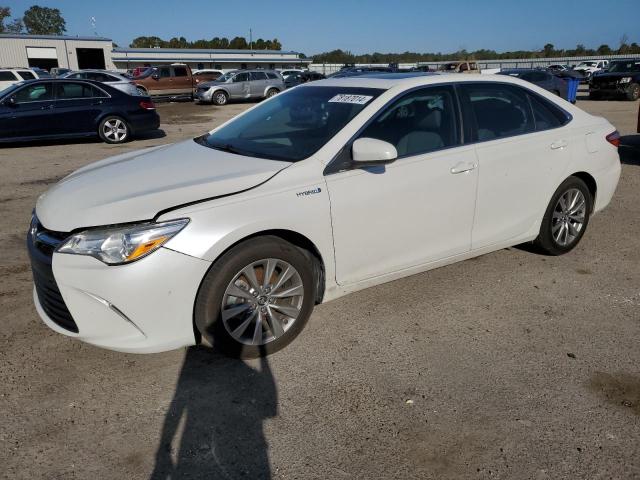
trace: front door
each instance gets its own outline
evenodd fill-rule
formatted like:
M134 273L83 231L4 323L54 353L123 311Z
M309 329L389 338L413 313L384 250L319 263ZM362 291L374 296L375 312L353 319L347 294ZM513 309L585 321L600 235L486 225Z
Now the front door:
M16 91L12 96L14 100L13 104L6 103L0 107L0 135L2 139L51 135L55 134L51 121L54 105L53 84L49 82L28 85Z
M173 89L173 81L171 75L171 70L169 66L164 67L158 67L156 71L151 77L148 90L150 95L164 95L171 94Z
M245 72L242 72L235 75L231 83L227 89L231 98L247 98L250 96L250 92L249 73Z
M347 284L429 263L470 251L477 179L476 159L473 146L461 146L457 102L453 88L449 86L434 86L418 89L406 94L384 109L360 134L359 138L375 138L394 144L399 159L383 168L369 169L354 169L326 175L326 181L330 198L336 261L336 279L339 284Z
M259 98L264 96L267 84L267 77L265 72L250 72L250 96L255 98Z

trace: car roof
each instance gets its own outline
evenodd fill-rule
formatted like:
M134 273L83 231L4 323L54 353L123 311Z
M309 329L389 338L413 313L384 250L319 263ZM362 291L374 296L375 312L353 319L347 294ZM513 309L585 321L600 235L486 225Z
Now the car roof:
M315 86L340 87L352 87L369 88L389 90L396 87L402 89L446 83L476 82L497 83L512 83L531 88L530 83L508 75L496 75L456 73L414 72L409 73L369 74L351 77L332 77L314 82L310 84L304 84L295 88L307 88Z

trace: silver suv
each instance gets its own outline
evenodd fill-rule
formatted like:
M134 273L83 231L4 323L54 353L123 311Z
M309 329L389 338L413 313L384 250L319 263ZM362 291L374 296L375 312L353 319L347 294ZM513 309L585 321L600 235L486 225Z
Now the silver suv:
M228 72L215 81L200 83L197 88L195 96L197 101L222 105L233 99L268 98L286 89L282 76L277 72L273 70L265 70L257 69L255 70L239 70Z

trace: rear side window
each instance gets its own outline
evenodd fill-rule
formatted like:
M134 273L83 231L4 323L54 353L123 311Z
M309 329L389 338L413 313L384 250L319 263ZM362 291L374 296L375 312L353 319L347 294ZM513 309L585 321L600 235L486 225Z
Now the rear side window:
M266 80L266 74L263 72L251 72L251 80Z
M177 77L184 77L188 76L188 73L186 68L184 67L174 67L174 75Z
M34 74L32 72L28 71L18 71L18 74L25 80L32 80L36 78Z
M266 74L269 79L278 79L278 77L275 73L269 72L266 73Z
M14 74L13 72L9 71L0 71L0 81L14 81L19 80Z
M459 144L458 123L457 119L453 88L449 86L442 87L429 87L413 91L403 96L384 109L373 122L369 124L361 134L360 138L373 138L385 141L395 146L399 157L403 157L422 154Z
M535 131L535 126L526 92L519 87L501 84L479 83L463 83L459 85L463 102L469 111L472 127L472 136L475 141L485 141L529 133Z
M535 125L537 131L541 131L560 127L566 124L570 119L567 113L547 100L535 94L529 94L534 117Z

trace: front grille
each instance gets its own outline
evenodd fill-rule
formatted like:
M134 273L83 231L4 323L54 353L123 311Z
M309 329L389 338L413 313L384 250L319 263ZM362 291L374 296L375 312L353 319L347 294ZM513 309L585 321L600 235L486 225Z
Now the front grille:
M41 306L49 318L59 326L74 333L78 333L78 328L63 299L54 277L52 269L52 257L55 250L69 234L65 233L46 230L34 217L27 239L27 245L29 253L35 288Z

